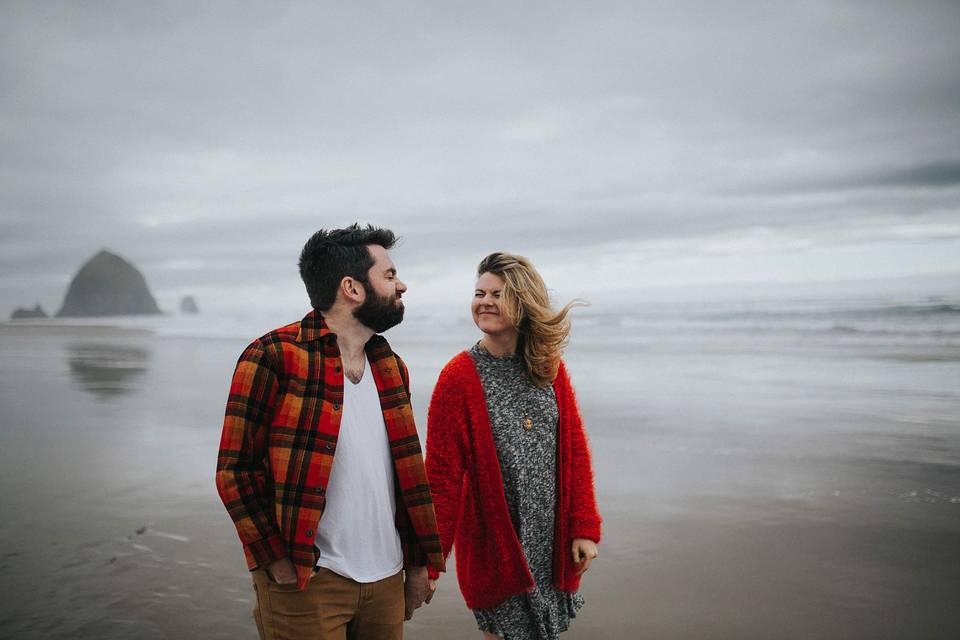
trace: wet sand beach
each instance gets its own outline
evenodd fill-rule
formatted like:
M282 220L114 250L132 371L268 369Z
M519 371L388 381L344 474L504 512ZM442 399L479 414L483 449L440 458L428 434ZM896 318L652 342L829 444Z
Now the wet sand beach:
M960 574L960 361L951 345L915 346L724 343L584 340L572 344L567 356L591 440L605 533L600 557L583 582L586 605L564 638L954 638L960 635L955 599ZM228 379L245 339L176 337L147 330L3 325L0 329L0 603L0 638L254 638L251 589L238 540L212 484ZM430 391L442 364L468 341L399 334L390 340L411 366L415 409L422 432ZM451 573L442 578L438 596L406 628L407 638L478 638Z

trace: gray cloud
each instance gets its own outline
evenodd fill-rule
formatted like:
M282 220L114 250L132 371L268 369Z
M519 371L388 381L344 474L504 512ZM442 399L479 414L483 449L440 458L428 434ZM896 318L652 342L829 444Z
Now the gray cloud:
M556 3L251 4L3 3L0 21L0 294L12 304L31 302L35 291L52 291L85 259L105 245L129 257L166 288L180 281L237 286L289 277L300 244L315 228L369 219L405 234L409 268L429 273L430 260L444 263L506 245L587 263L602 252L659 240L676 240L690 252L711 239L761 228L826 243L822 229L842 221L848 242L877 243L875 230L910 222L916 239L952 241L949 216L957 214L960 78L957 74L959 6L951 2L823 2L797 4L760 2Z
M863 181L863 186L923 187L938 188L960 187L960 161L943 162L923 164L883 173Z
M779 184L774 182L748 184L726 189L725 194L751 193L780 196L785 195L821 192L863 190L910 189L945 190L948 201L958 203L958 187L960 187L960 161L950 160L867 170L860 169L847 175L826 175L789 180ZM917 200L917 195L911 195L911 199ZM875 196L881 195L878 190Z

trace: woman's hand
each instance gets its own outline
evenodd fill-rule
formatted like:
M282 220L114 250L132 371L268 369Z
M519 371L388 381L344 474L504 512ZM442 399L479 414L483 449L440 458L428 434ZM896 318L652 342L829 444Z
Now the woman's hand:
M588 570L592 562L598 555L598 545L591 540L578 538L573 540L572 545L572 551L574 564L581 565L576 575L581 575Z

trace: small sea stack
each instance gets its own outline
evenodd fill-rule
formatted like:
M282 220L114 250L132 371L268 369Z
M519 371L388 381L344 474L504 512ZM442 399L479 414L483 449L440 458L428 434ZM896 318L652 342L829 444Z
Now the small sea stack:
M48 318L48 315L39 303L32 308L19 307L12 312L10 320L33 319L41 319Z
M95 317L125 315L153 315L162 313L149 289L143 276L137 268L121 257L106 250L102 250L83 265L71 281L62 306L56 317Z
M199 313L199 309L194 297L189 295L182 298L180 304L180 310L181 314L195 314Z

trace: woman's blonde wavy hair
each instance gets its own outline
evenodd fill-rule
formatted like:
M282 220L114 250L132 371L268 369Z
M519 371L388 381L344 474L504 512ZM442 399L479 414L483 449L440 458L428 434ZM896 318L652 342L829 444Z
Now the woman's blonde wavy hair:
M551 385L556 377L563 349L568 343L570 331L569 311L575 306L586 306L587 302L576 299L569 302L559 311L554 310L550 303L548 291L542 278L529 260L522 256L496 251L484 258L478 266L477 277L489 272L498 276L505 282L500 298L500 309L519 332L517 350L533 383L538 387L545 388Z

